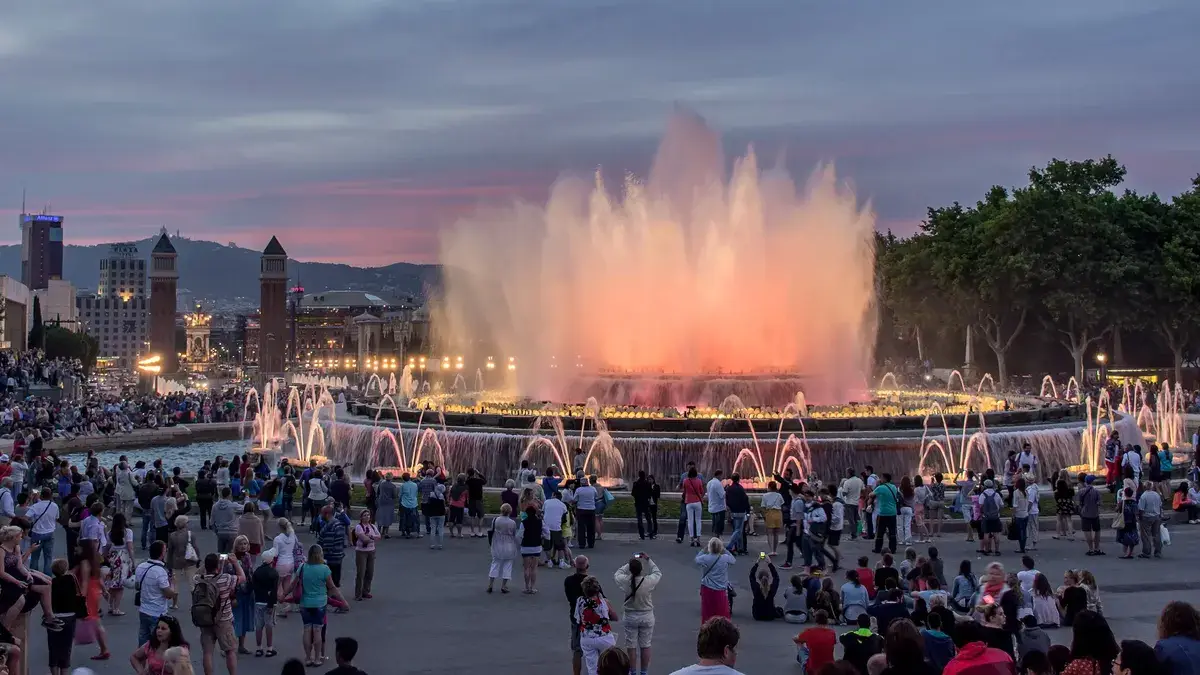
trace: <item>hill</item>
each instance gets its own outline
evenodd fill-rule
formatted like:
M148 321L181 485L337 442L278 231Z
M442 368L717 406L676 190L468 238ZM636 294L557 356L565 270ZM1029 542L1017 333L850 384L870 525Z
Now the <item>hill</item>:
M176 236L171 240L177 251L180 274L179 287L189 289L197 299L229 301L239 297L258 299L259 251ZM372 292L386 298L424 297L441 283L440 265L397 263L383 267L361 268L344 264L288 261L292 282L298 281L310 291L348 289ZM95 289L98 281L99 261L108 253L108 244L88 246L67 245L64 252L64 277L78 288ZM0 245L0 273L20 279L20 245ZM157 235L136 242L140 254L147 259L156 239Z

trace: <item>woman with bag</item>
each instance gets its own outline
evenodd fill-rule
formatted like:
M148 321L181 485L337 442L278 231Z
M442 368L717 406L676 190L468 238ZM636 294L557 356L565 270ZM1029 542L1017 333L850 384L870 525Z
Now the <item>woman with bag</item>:
M277 523L280 533L273 538L273 547L276 552L275 568L279 576L280 586L277 593L279 600L276 606L277 617L283 618L287 616L291 604L285 600L285 592L296 566L304 560L304 550L298 539L291 522L286 518L279 518Z
M132 529L127 527L127 519L123 513L118 512L113 516L105 553L105 560L110 572L106 584L108 592L109 607L108 614L112 616L121 616L125 614L120 608L126 581L132 577L135 569L133 547L134 534Z
M506 503L501 505L500 515L495 518L488 534L491 557L491 563L489 569L489 581L486 592L492 593L494 582L497 577L501 578L501 585L500 592L505 594L509 593L507 586L512 576L513 563L520 556L520 546L517 538L518 524L511 518L512 506Z
M172 600L171 609L178 609L179 597L184 596L190 597L188 582L192 575L190 568L198 565L200 557L191 532L188 528L189 517L181 515L176 517L174 523L175 529L168 535L166 564L172 575L178 582L178 594Z

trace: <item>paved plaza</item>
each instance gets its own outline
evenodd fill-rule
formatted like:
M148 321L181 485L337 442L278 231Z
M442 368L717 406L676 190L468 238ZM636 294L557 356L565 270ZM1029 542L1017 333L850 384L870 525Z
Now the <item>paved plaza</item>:
M447 539L444 551L430 551L426 541L393 539L380 542L372 601L354 602L351 614L330 615L328 637L351 635L360 640L359 667L371 674L492 672L515 673L570 673L568 608L563 593L564 570L539 568L538 595L522 595L519 567L512 594L485 594L489 557L486 539ZM1118 637L1153 641L1157 616L1165 603L1176 598L1200 603L1200 578L1194 564L1200 554L1200 526L1172 526L1174 541L1162 560L1119 560L1111 533L1105 532L1107 557L1085 558L1083 542L1054 541L1044 534L1035 560L1057 588L1065 568L1090 568L1099 580L1105 613ZM664 573L654 596L656 619L652 672L665 673L693 662L699 612L698 583L700 572L691 561L697 549L674 543L672 526L669 536L653 541L639 541L634 534L610 534L589 553L593 572L607 589L613 587L612 573L637 550L651 554ZM781 622L758 623L749 618L748 574L755 557L739 558L732 575L742 592L735 603L734 618L743 629L737 668L749 674L773 673L796 667L790 638L798 628ZM135 647L137 620L130 591L124 599L126 617L104 617L113 659L106 663L88 661L96 646L77 646L73 663L103 673L129 673L128 657ZM254 675L278 672L285 658L300 655L300 621L294 615L277 626L279 656L271 659L241 656L238 672ZM965 556L971 558L977 574L987 562L956 533L937 540L950 579ZM45 632L31 627L31 673L46 672ZM199 671L198 630L191 626L185 598L179 615L187 638L197 647L194 662ZM210 532L198 532L197 542L202 554L215 549L215 538ZM847 542L842 551L853 558L871 551L864 542ZM352 596L353 564L348 557L342 587ZM1019 567L1019 555L1006 552L1000 559L1010 571ZM1069 630L1051 631L1054 641L1070 643ZM765 543L760 537L750 545L756 550ZM319 673L333 668L331 648L330 661Z

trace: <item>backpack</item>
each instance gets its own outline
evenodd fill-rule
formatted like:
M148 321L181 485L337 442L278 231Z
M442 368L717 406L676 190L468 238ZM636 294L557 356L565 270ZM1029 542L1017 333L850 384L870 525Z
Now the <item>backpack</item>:
M996 519L1000 517L1000 508L995 499L998 493L994 492L990 495L983 493L981 501L981 514L984 519Z
M192 600L191 613L193 625L197 627L211 627L216 625L220 608L220 591L215 582L217 577L200 576L196 581L191 594Z

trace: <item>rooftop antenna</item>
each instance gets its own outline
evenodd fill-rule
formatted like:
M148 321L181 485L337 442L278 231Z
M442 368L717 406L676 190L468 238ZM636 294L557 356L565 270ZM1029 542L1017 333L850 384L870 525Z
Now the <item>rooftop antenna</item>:
M26 188L22 188L22 196L21 215L26 215Z

